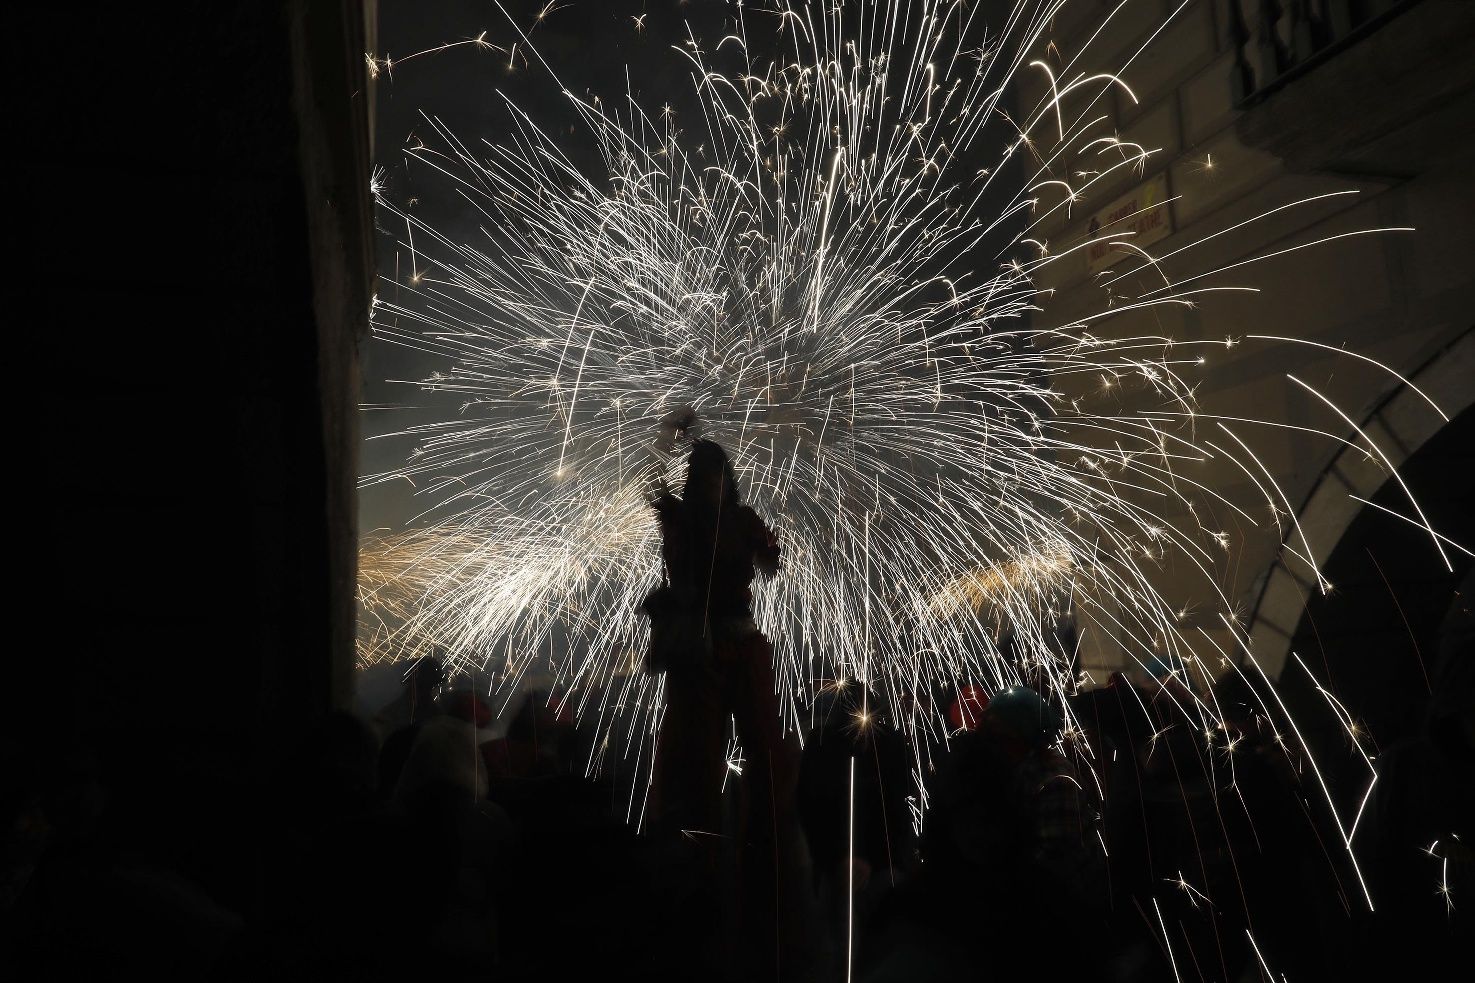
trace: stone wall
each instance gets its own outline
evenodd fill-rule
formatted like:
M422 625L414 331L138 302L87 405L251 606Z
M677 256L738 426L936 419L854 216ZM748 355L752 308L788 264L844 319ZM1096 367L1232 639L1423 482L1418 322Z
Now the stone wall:
M1041 55L1057 68L1079 54L1075 71L1120 73L1132 92L1109 86L1090 112L1108 117L1105 129L1152 151L1141 172L1125 170L1042 223L1041 236L1057 254L1085 239L1092 214L1129 189L1166 173L1174 232L1149 248L1158 257L1201 242L1166 262L1164 271L1179 278L1343 234L1345 238L1226 272L1195 285L1253 285L1259 292L1207 294L1197 309L1163 308L1117 316L1100 326L1109 335L1151 330L1189 340L1239 338L1251 333L1302 338L1359 351L1407 375L1475 325L1475 193L1467 176L1475 139L1475 101L1466 70L1450 69L1475 37L1472 5L1431 0L1401 6L1365 35L1323 57L1252 105L1236 107L1231 79L1237 60L1270 78L1255 39L1261 5L1253 0L1131 0L1097 31L1116 3L1076 0L1060 15ZM1352 430L1284 377L1292 373L1334 399L1353 421L1363 421L1399 386L1396 378L1336 354L1299 346L1242 343L1211 354L1198 394L1203 412L1274 419L1349 436ZM1257 427L1243 430L1293 510L1300 512L1338 449L1335 442L1296 431ZM1240 530L1216 574L1247 627L1283 551L1273 529ZM1052 266L1042 285L1057 290L1041 325L1065 324L1104 305L1083 250ZM1160 580L1164 596L1188 609L1183 626L1207 630L1218 643L1232 649L1230 633L1219 624L1220 606L1184 589L1190 580L1164 568ZM1251 480L1238 469L1209 462L1192 476L1235 497L1253 501ZM1084 647L1086 667L1098 677L1123 663L1125 653L1089 635ZM1027 107L1046 92L1047 78L1038 72L1020 81L1020 102ZM1355 74L1359 116L1329 108ZM1232 3L1240 2L1250 41L1239 47L1228 22ZM1341 191L1356 191L1283 210L1238 229L1242 221L1290 202ZM1389 226L1413 226L1416 232L1346 235ZM1040 209L1048 209L1063 191L1045 190ZM1312 546L1323 557L1336 541Z
M40 761L73 746L96 760L124 827L232 909L248 910L254 896L250 817L256 780L274 769L295 735L347 700L353 641L357 344L366 327L372 286L365 65L365 4L291 2L165 4L29 7L15 27L19 111L11 119L21 223L15 262L26 311L17 328L36 348L10 363L36 390L17 406L40 459L26 469L40 485L44 518L16 512L41 562L25 570L21 622L33 640L14 691L27 697Z

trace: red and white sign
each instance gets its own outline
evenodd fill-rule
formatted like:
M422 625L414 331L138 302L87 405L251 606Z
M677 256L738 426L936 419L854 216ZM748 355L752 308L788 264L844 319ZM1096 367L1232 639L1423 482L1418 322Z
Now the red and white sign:
M1086 238L1093 241L1086 248L1086 260L1088 271L1093 273L1112 266L1124 259L1134 256L1142 258L1139 250L1172 234L1172 224L1166 173L1162 173L1115 200L1094 215L1089 224Z

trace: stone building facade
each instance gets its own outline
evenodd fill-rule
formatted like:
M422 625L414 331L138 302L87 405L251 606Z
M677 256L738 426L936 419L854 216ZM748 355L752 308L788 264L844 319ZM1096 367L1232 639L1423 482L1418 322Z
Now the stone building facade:
M1237 425L1283 493L1282 531L1290 536L1294 512L1318 563L1325 564L1391 473L1443 432L1445 453L1468 460L1469 407L1475 394L1475 183L1470 179L1475 136L1475 5L1441 0L1127 0L1076 0L1064 7L1038 56L1057 74L1079 53L1075 72L1117 71L1132 91L1111 85L1091 114L1108 116L1104 130L1152 151L1141 169L1123 169L1041 225L1038 236L1060 254L1124 212L1137 212L1136 240L1158 257L1200 242L1165 261L1162 271L1176 278L1246 263L1194 285L1252 285L1258 291L1206 294L1195 309L1175 306L1121 314L1102 326L1109 334L1157 333L1184 340L1235 339L1238 344L1210 350L1197 394L1203 412L1276 420L1345 437L1362 427L1383 453L1343 452L1335 441L1302 430ZM1273 522L1232 530L1232 543L1217 574L1257 658L1273 676L1292 664L1308 603L1323 593L1311 568L1291 557ZM1056 291L1042 319L1060 326L1102 307L1104 271L1121 272L1120 259L1099 248L1075 251L1051 268L1042 285ZM1218 605L1186 586L1192 579L1167 566L1158 575L1164 595L1185 609L1184 626L1243 659ZM1451 549L1450 570L1418 529L1407 529L1406 547L1437 570L1440 588L1427 596L1425 624L1409 620L1406 635L1428 634L1452 602L1469 558ZM1256 498L1244 471L1207 461L1192 476L1242 502ZM1098 679L1131 660L1108 640L1084 631L1082 665ZM1447 421L1398 378L1357 359L1316 347L1249 340L1248 335L1285 336L1358 352L1388 366L1439 402ZM1048 92L1048 73L1024 72L1016 95L1022 112ZM1450 505L1434 522L1467 523L1448 483L1425 491ZM1287 378L1289 373L1326 395L1348 415L1345 421ZM1276 212L1278 205L1353 190ZM1067 165L1077 175L1097 165L1079 159ZM1355 233L1408 226L1412 232ZM1057 198L1044 189L1041 212Z

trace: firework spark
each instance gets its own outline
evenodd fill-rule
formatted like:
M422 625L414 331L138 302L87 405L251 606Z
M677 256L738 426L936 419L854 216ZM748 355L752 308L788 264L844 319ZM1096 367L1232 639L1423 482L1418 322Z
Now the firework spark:
M1067 619L1144 666L1156 660L1204 683L1217 665L1255 664L1222 583L1229 524L1278 539L1289 516L1285 550L1327 589L1289 499L1240 431L1283 424L1213 414L1194 400L1210 352L1253 342L1290 345L1294 339L1249 335L1189 341L1137 328L1155 308L1195 306L1218 291L1250 289L1219 276L1283 254L1283 249L1212 269L1191 263L1195 241L1153 258L1116 224L1054 249L1040 227L1125 173L1142 171L1155 151L1120 139L1099 104L1114 89L1128 98L1131 63L1086 69L1091 42L1070 58L1037 59L1062 0L1022 0L986 31L978 3L735 4L724 37L687 37L670 56L684 60L701 117L687 130L630 94L615 106L570 92L522 30L513 45L562 89L603 166L591 175L564 141L508 100L508 134L474 151L435 119L407 154L484 219L482 237L459 242L380 194L410 271L374 309L375 336L437 357L443 368L414 385L459 400L459 414L405 430L419 445L407 463L365 482L410 480L427 502L427 526L365 544L366 661L437 649L509 688L534 666L546 667L585 718L653 733L662 697L660 679L637 671L646 631L638 603L659 577L652 488L680 480L681 450L668 421L694 408L703 434L729 447L748 497L786 541L786 565L757 596L755 617L774 643L779 689L790 724L823 680L860 679L920 748L946 726L913 695L971 680L993 690L1024 682L1061 705L1079 681L1057 629ZM1046 283L1056 266L1100 242L1131 255L1101 281L1097 310L1056 316ZM1181 626L1183 611L1158 589L1167 568L1222 622L1237 651ZM1211 460L1239 469L1258 496L1239 502L1193 479L1191 465ZM1188 692L1181 710L1211 734L1223 728L1220 710ZM1007 96L1032 72L1046 87L1038 104L1013 106ZM1313 431L1387 461L1366 434ZM1329 197L1287 202L1231 228ZM1329 400L1333 429L1355 424ZM1349 853L1356 820L1340 827ZM1415 503L1418 525L1443 549Z

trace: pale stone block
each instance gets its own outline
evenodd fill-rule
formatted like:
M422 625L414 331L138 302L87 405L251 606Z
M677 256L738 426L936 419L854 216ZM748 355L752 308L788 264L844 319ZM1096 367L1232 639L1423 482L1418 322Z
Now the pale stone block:
M1079 55L1078 66L1091 72L1102 71L1117 72L1122 65L1162 23L1164 14L1157 0L1130 0L1118 9L1116 4L1098 5L1094 13L1083 16L1072 26L1076 35L1067 46L1057 41L1063 51Z
M1170 169L1170 186L1174 194L1182 197L1174 204L1176 228L1184 228L1259 186L1280 170L1280 162L1272 156L1242 145L1232 130L1227 130L1218 136L1198 146L1194 154L1176 161Z
M1064 196L1063 189L1052 186L1047 194L1043 189L1034 193L1039 199L1034 216L1035 223L1029 232L1024 233L1026 237L1050 243L1057 239L1065 228L1076 219L1077 209L1068 203L1062 204L1061 200Z
M1064 5L1050 22L1046 32L1047 40L1053 40L1057 46L1069 44L1069 50L1074 51L1095 26L1099 25L1101 18L1112 8L1103 0L1079 0Z
M1121 55L1122 68L1110 60L1101 68L1120 74L1143 106L1170 92L1184 76L1213 59L1216 55L1211 10L1205 0L1198 0L1185 8L1155 36L1150 32ZM1152 38L1139 55L1136 48L1148 37ZM1132 111L1123 105L1123 116Z
M1412 381L1437 404L1444 414L1453 419L1475 402L1475 336L1467 334L1462 344L1457 344L1430 363L1425 371ZM1419 394L1405 390L1379 412L1380 419L1405 447L1416 448L1432 437L1446 422Z
M1149 155L1139 168L1135 165L1122 166L1093 185L1074 212L1086 222L1092 213L1112 198L1141 183L1163 170L1178 152L1180 146L1176 108L1171 100L1162 100L1118 135L1124 143L1140 145ZM1072 165L1072 177L1079 181L1089 180L1093 171L1102 172L1123 160L1124 155L1135 154L1135 148L1118 149L1102 145L1077 157ZM1087 177L1078 177L1085 172Z
M1057 255L1049 264L1039 269L1035 276L1035 282L1038 288L1055 291L1052 296L1045 298L1046 318L1053 324L1063 323L1063 319L1070 317L1069 311L1085 308L1085 297L1077 301L1075 296L1086 273L1086 265L1084 251L1067 252L1052 241L1050 245Z
M1475 187L1470 178L1470 151L1453 150L1451 156L1456 163L1396 187L1388 195L1390 224L1410 225L1417 231L1399 238L1397 245L1405 263L1410 289L1425 292L1444 290L1461 283L1468 290L1475 290L1475 265L1469 261L1475 250Z
M1280 635L1278 631L1265 622L1257 620L1250 633L1250 647L1256 662L1264 673L1272 679L1277 679L1281 674L1289 658L1289 640ZM1252 679L1257 678L1253 669L1247 670Z
M1268 622L1288 638L1294 635L1305 609L1305 588L1286 570L1284 565L1278 565L1273 570L1264 596L1256 613L1256 621ZM1297 558L1291 557L1285 561L1299 567L1309 581L1314 577Z
M1163 244L1163 252L1201 241L1181 255L1179 273L1190 267L1207 270L1246 258L1328 220L1366 200L1363 194L1324 197L1314 201L1306 200L1333 192L1346 191L1377 192L1379 186L1336 178L1275 172L1262 183L1248 188L1230 204L1213 212L1199 214L1198 220L1178 225L1175 237ZM1214 181L1223 176L1219 160L1192 154L1175 162L1174 167ZM1192 203L1181 201L1177 216L1181 224L1191 212ZM1174 184L1173 194L1183 194L1179 186ZM1304 203L1285 208L1298 200Z
M1263 527L1263 533L1243 541L1236 557L1239 569L1237 598L1241 605L1237 611L1246 614L1252 614L1254 607L1260 596L1262 586L1268 579L1268 572L1274 568L1275 559L1280 549L1280 542L1273 524Z
M1230 75L1234 60L1232 52L1225 52L1180 86L1179 97L1182 110L1183 137L1185 146L1190 148L1227 127L1237 115L1232 102Z
M1319 484L1302 510L1299 518L1302 532L1309 543L1318 569L1322 568L1348 527L1362 509L1363 505L1349 496L1346 490L1334 478L1328 477Z
M1424 436L1415 436L1412 443L1408 442L1404 435L1391 431L1380 417L1376 416L1369 420L1358 421L1360 429L1367 439L1356 438L1356 434L1348 433L1349 438L1355 438L1358 448L1366 447L1369 443L1373 445L1372 455L1379 465L1386 459L1394 470L1402 466L1411 450L1423 442ZM1387 467L1381 467L1381 474L1373 473L1359 476L1359 483L1354 492L1364 497L1371 497L1391 475ZM1360 452L1343 452L1342 456L1347 458L1349 470L1356 466L1353 462L1362 456ZM1431 433L1435 428L1429 425L1426 433Z
M1377 453L1367 448L1365 442L1358 440L1354 446L1344 448L1337 458L1334 465L1336 478L1331 482L1340 488L1345 485L1344 493L1370 498L1390 476L1389 470ZM1395 443L1386 439L1374 423L1365 429L1383 452L1389 455L1395 464L1401 463L1402 456Z

